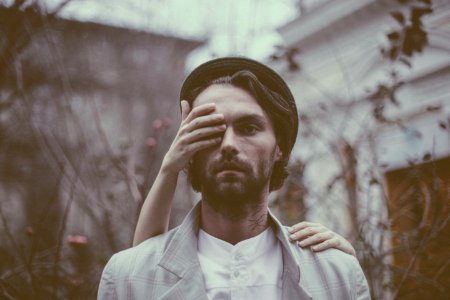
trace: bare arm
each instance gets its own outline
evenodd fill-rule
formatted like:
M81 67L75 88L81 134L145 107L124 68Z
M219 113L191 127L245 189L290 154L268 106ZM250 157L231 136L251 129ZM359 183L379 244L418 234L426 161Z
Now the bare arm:
M168 228L171 205L177 182L178 173L172 173L169 171L161 168L153 184L151 189L146 198L140 212L133 240L133 246L137 245L143 241L153 236L166 232Z
M335 248L340 250L351 255L356 256L356 252L352 245L344 238L338 234L330 230L324 226L318 223L305 222L301 222L296 224L289 229L290 236L289 237L292 242L298 242L300 247L311 247L312 250L317 252L325 250L329 248Z
M222 114L214 113L215 109L215 104L209 104L201 105L190 111L188 102L183 100L181 103L182 113L182 121L178 132L172 144L164 158L159 172L147 196L141 209L133 239L133 246L137 245L146 239L165 232L168 230L168 226L172 202L176 187L178 174L182 170L197 151L219 144L221 138L216 136L225 130L223 118Z

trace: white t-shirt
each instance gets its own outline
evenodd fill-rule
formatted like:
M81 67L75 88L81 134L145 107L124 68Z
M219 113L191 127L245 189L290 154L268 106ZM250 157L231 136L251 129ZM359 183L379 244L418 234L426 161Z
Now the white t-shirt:
M256 299L260 300L269 299L281 299L282 293L282 283L281 278L283 269L281 245L270 227L257 236L243 241L235 245L216 238L212 236L200 229L198 241L198 255L205 282L207 295L208 299L212 300L241 299Z

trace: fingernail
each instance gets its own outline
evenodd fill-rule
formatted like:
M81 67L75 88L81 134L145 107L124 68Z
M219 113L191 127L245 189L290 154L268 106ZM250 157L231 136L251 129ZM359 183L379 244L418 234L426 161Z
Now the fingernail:
M288 230L289 234L290 233L293 231L293 227L289 227Z

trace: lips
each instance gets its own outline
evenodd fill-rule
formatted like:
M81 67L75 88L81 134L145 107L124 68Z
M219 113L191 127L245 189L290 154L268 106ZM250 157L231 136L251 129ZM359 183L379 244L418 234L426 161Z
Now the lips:
M243 169L237 166L224 166L220 168L219 168L218 172L231 171L236 171L243 172Z
M233 163L221 163L216 169L216 171L217 173L229 171L241 172L245 172L246 170L241 164Z

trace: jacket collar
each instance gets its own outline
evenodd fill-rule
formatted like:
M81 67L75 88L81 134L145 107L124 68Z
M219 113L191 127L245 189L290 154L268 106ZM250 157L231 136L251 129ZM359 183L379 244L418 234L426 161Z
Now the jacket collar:
M282 246L283 260L283 272L282 276L283 288L283 299L313 299L310 295L300 284L301 275L299 263L300 260L295 258L298 249L296 249L297 245L292 243L288 239L287 228L281 224L279 220L274 216L269 209L269 218L273 225L272 227L278 239Z
M178 228L162 256L159 266L181 278L165 296L166 300L171 298L181 292L188 299L199 298L199 293L203 295L201 299L206 299L206 290L198 257L197 250L197 245L201 206L199 201L189 213ZM298 247L289 242L287 236L284 232L286 229L269 210L269 218L275 233L282 246L283 260L283 299L311 299L310 295L300 286L300 270L297 261L294 256L293 247Z
M197 253L197 243L200 218L200 201L187 215L179 227L178 227L161 258L159 265L168 271L180 277L184 277L190 269L198 266L200 269Z
M198 259L197 248L197 239L200 217L200 206L198 203L189 213L185 218L174 234L163 254L161 259L158 265L167 271L174 274L180 278L175 285L171 286L160 300L168 299L192 299L207 300L205 285L200 264Z

